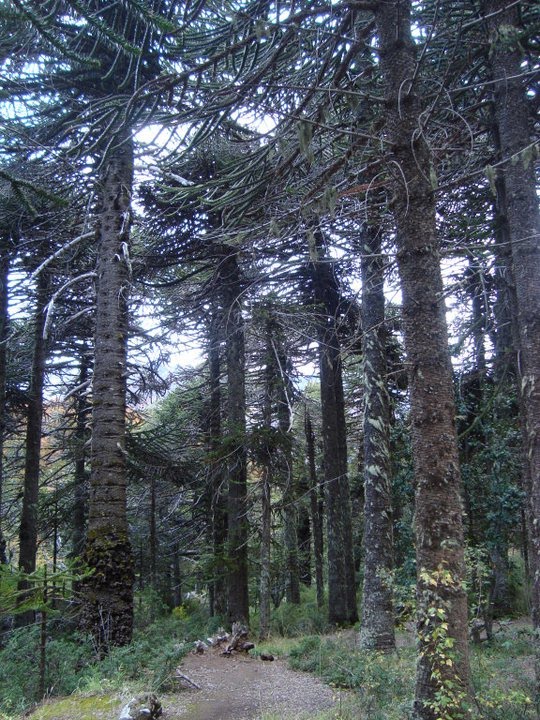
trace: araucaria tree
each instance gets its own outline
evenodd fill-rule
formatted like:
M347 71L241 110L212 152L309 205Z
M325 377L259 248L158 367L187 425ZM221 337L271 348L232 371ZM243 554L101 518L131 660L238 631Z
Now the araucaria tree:
M423 110L417 70L417 51L411 29L411 1L401 1L377 4L375 14L386 103L385 132L389 145L388 159L397 239L397 256L403 299L402 308L411 400L411 418L415 481L415 510L419 652L414 715L420 720L433 720L439 716L440 697L453 705L456 717L470 684L467 627L467 600L463 584L465 575L460 476L453 390L437 232L434 188L430 180L434 170L429 148L421 131ZM442 623L447 630L451 657L437 644L437 630Z
M534 112L538 106L538 15L534 3L509 0L335 0L331 2L244 0L7 0L0 5L0 574L27 600L33 579L71 559L82 577L64 585L95 658L131 642L138 606L152 617L177 605L175 623L199 601L217 626L258 619L261 639L289 621L313 632L357 623L361 583L360 652L395 648L395 607L416 611L418 660L412 714L415 720L462 720L472 707L468 643L468 597L474 617L473 638L490 637L495 614L518 605L508 578L519 577L521 562L532 569L535 642L540 632L540 250ZM35 611L7 620L25 637ZM46 613L42 613L42 640L46 645Z

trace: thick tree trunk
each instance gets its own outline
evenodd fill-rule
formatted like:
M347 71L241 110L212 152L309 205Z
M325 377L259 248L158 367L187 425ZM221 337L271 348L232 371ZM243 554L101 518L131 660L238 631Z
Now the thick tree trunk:
M84 628L92 633L98 654L106 653L111 646L127 645L131 640L133 624L133 594L134 574L132 553L128 532L126 497L125 425L128 322L128 301L130 278L129 244L131 197L133 178L133 143L129 129L118 132L105 160L100 190L101 202L98 218L98 255L97 306L96 316L91 458L91 481L88 528L84 559L93 572L85 582L82 622Z
M336 326L339 309L339 292L331 263L322 261L322 242L319 238L311 249L314 260L311 267L318 315L318 331L324 472L326 497L328 580L329 622L336 625L354 624L359 618L357 612L350 495L348 478L346 429L341 360L341 350Z
M27 421L25 452L24 488L19 534L19 570L30 575L36 568L36 561L38 530L38 505L43 408L43 392L46 358L46 342L44 337L45 309L48 298L48 278L46 274L39 274L37 282L36 304L34 322L33 354L31 375L28 394ZM30 611L16 615L16 625L21 626L33 622L34 612ZM20 599L24 599L24 591L30 588L30 582L25 577L18 582L18 590L23 593Z
M435 720L437 703L442 696L451 705L445 709L457 716L463 695L469 692L470 682L467 628L467 602L463 582L465 576L460 479L451 365L449 354L433 192L429 179L434 174L430 154L420 132L422 108L415 84L416 51L411 32L411 0L398 0L390 3L378 3L375 11L381 68L385 84L386 102L386 131L391 150L388 167L393 174L393 207L397 231L398 261L403 298L404 333L409 372L412 436L415 476L416 512L415 516L419 645L414 712L418 720ZM450 658L439 638L442 631L453 645Z
M228 618L230 622L249 623L248 575L247 554L248 525L247 514L247 477L245 435L245 351L244 328L241 303L241 288L240 275L236 255L233 249L225 247L225 255L221 262L220 274L223 285L228 388L227 411L227 433L230 444L228 470L228 561L229 565L228 584Z
M6 247L7 243L3 241L0 253L0 564L7 564L6 543L3 531L3 460L4 444L6 433L6 393L7 371L7 345L9 320L8 309L8 282L10 259L8 251Z
M309 476L310 498L310 507L311 523L313 531L313 548L317 604L318 608L323 607L324 603L323 546L323 529L322 518L323 514L320 505L320 491L317 473L315 457L315 440L310 416L307 406L305 412L304 426L306 445L307 465Z
M491 37L490 57L494 81L494 104L503 161L508 226L510 234L513 270L517 299L519 342L519 384L521 392L521 406L524 423L525 462L528 472L533 554L531 563L534 574L533 591L533 621L537 637L540 626L540 458L540 223L528 103L522 75L522 54L519 37L521 30L517 5L506 9L508 4L502 0L492 0L485 3ZM540 642L537 648L536 686L540 687Z
M364 409L364 578L360 639L362 647L380 650L394 649L395 644L392 577L393 563L393 523L390 472L390 401L386 385L387 379L384 282L384 261L381 251L380 235L373 229L365 228L362 252L362 294Z

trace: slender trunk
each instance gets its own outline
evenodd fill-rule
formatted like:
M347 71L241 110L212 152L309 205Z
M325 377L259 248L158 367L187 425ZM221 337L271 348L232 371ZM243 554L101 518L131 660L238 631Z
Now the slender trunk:
M156 521L156 482L154 476L150 480L150 497L149 520L149 540L150 562L150 579L151 586L154 591L157 590L157 559L158 547Z
M210 454L211 523L213 562L213 577L211 581L212 613L222 616L227 614L227 593L224 561L227 532L227 512L225 500L223 462L218 456L222 438L221 415L221 366L220 333L221 315L215 310L209 326L209 344L208 351L210 398L208 433L208 446Z
M340 346L336 325L339 308L339 292L331 263L322 261L322 240L316 239L311 250L314 261L311 266L318 314L318 334L324 468L326 498L329 612L329 623L339 625L354 624L358 619L356 595L350 496L347 469L347 443Z
M310 587L312 583L311 564L311 537L312 537L309 506L310 490L308 479L305 473L302 473L299 483L298 490L299 496L297 503L298 520L297 525L298 557L298 569L300 582L305 586Z
M322 515L319 505L319 484L317 474L315 458L315 442L311 419L308 410L306 406L304 427L305 433L310 492L310 508L311 520L313 531L313 548L315 572L317 605L320 609L324 604L323 548L323 538Z
M261 449L260 461L262 466L261 483L261 522L260 561L261 565L259 587L259 639L263 640L268 637L270 629L271 579L271 506L272 468L272 455L268 442ZM265 381L265 390L262 415L263 437L270 436L272 429L272 398L275 370L274 357L270 334L267 329Z
M228 422L227 431L231 445L229 453L228 476L228 560L229 564L228 587L228 618L231 623L238 621L245 623L249 622L248 576L247 555L248 524L247 517L247 477L245 435L245 350L244 329L241 302L241 285L237 258L232 249L225 247L226 254L221 263L220 273L225 299L225 324L228 390L227 417Z
M98 218L98 267L94 370L91 460L91 483L88 528L84 559L93 572L85 582L82 624L93 636L97 652L102 655L112 646L127 645L131 640L133 625L133 593L134 575L132 551L128 534L126 495L126 461L125 457L128 302L130 279L129 241L132 184L133 180L133 141L129 129L118 131L105 162L101 184L101 206Z
M470 688L467 625L467 602L463 583L465 576L460 478L451 364L449 353L433 191L429 180L434 170L429 150L420 132L422 107L415 84L416 50L411 31L411 0L398 0L391 3L378 3L375 12L381 68L385 84L386 104L386 131L391 150L389 172L393 173L393 208L397 233L397 255L403 298L404 337L409 370L412 440L415 473L417 586L419 645L414 712L417 720L433 720L438 717L437 704L442 697L447 704L446 712L458 715L463 698ZM452 644L451 658L440 640L442 632Z
M381 248L380 234L368 227L364 234L364 243L362 257L362 298L364 401L364 576L361 631L360 638L362 647L380 650L394 649L395 645L392 574L393 568L393 523L390 472L390 401L386 385L387 379L384 283L384 264Z
M34 341L32 366L28 397L23 499L19 533L19 570L30 575L36 568L36 562L38 531L38 505L43 409L43 392L46 357L46 342L44 338L45 308L48 298L48 279L46 274L40 274L38 278L36 303L34 321ZM33 622L34 615L33 610L16 615L16 625L21 626ZM24 599L24 591L29 589L30 583L26 577L19 581L18 588L23 594L21 599Z
M75 466L74 479L75 488L74 493L72 549L71 553L73 557L82 557L86 533L88 506L88 473L86 467L86 461L87 457L86 444L88 440L88 423L90 407L87 395L86 384L88 380L90 367L88 358L82 357L80 366L78 382L81 389L78 393L76 401L76 425L73 442L74 448L74 462Z
M517 321L519 336L519 380L524 428L525 463L528 470L532 543L534 552L531 558L534 572L532 614L537 639L540 631L540 570L538 562L540 555L540 244L540 214L537 194L529 110L521 65L523 60L519 37L521 31L518 6L507 7L507 3L502 0L492 0L485 3L491 37L490 58L494 81L494 106L504 164L507 216L511 245L512 259L517 301ZM537 645L536 682L540 689L540 641Z
M272 342L272 349L276 356L274 363L277 387L276 391L278 428L280 435L279 461L280 467L280 477L283 484L282 502L283 506L283 527L286 555L286 597L288 603L300 604L300 587L299 576L297 527L298 523L296 490L293 473L292 452L292 437L290 431L290 415L289 400L291 387L287 374L288 363L286 357L276 342Z
M174 541L173 552L173 566L172 570L173 580L173 602L175 608L181 605L183 600L182 593L182 579L180 561L180 556L178 543Z
M3 460L4 444L6 433L6 392L7 370L7 346L9 317L8 312L8 284L10 257L3 240L0 258L0 564L7 564L6 543L3 531Z

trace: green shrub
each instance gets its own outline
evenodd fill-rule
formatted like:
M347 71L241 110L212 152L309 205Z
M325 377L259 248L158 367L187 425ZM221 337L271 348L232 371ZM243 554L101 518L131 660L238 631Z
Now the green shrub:
M408 649L392 654L361 651L355 647L354 637L349 632L335 638L308 637L302 640L290 653L291 664L293 668L318 674L328 683L335 686L354 690L361 711L372 720L388 720L406 717L412 695L414 680L414 670L413 649Z
M315 588L302 587L301 592L301 605L282 602L278 608L273 610L271 614L271 634L280 635L286 637L297 637L306 635L321 634L328 632L330 628L327 619L328 612L327 607L317 608Z

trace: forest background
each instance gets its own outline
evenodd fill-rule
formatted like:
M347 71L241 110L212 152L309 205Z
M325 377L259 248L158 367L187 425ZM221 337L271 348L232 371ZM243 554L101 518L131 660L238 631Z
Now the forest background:
M367 653L394 649L396 616L416 613L418 647L413 716L418 720L463 717L474 706L468 634L492 638L494 617L531 611L536 629L539 616L540 445L540 245L536 186L539 12L536 3L501 0L322 2L7 0L1 3L0 310L0 593L7 651L42 628L38 695L47 689L47 616L59 613L53 631L91 644L95 662L132 642L135 599L153 616L161 606L182 617L194 592L216 623L249 622L263 640L272 630L272 605L309 618L305 587L317 609L317 631L360 623L360 645ZM187 363L189 337L201 354L200 364Z

